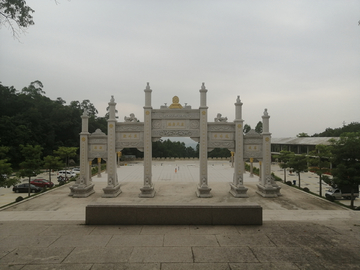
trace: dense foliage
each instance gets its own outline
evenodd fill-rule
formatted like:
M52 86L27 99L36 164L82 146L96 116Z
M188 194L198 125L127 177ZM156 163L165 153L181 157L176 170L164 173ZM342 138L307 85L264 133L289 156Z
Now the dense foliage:
M186 147L185 143L183 142L173 142L168 139L164 141L160 139L159 141L153 143L152 150L152 156L155 157L198 157L198 149L197 152L194 148L190 147Z
M354 208L354 191L357 190L360 183L360 132L356 133L346 133L341 136L339 140L333 142L333 149L332 147L333 156L332 161L335 167L332 171L334 177L333 181L335 185L339 187L346 186L351 188L351 207Z
M22 0L0 0L0 24L10 28L16 38L18 34L18 30L23 31L29 26L34 24L33 18L31 14L35 10L26 5L26 1Z
M360 132L360 123L358 122L353 122L351 123L342 127L333 129L334 128L328 128L324 131L320 133L316 133L311 137L340 137L342 134L347 133Z
M87 99L82 102L72 101L68 106L60 97L56 100L52 100L44 95L43 86L40 81L36 81L19 91L12 87L3 86L0 82L0 144L9 148L6 159L15 166L24 160L20 152L19 145L40 145L43 149L43 156L52 155L54 150L62 146L71 147L79 147L79 134L81 130L81 116L83 109L87 109L91 112L89 122L89 131L94 132L96 128L100 128L106 132L107 119L95 117L95 111L90 109L94 107Z

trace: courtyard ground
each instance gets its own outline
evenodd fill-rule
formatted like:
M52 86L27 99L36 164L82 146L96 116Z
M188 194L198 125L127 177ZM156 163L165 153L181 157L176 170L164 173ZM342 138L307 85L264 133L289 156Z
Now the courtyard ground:
M6 208L0 210L0 269L208 269L359 269L360 261L360 211L353 211L320 198L280 183L282 196L275 198L263 198L255 192L258 178L245 173L244 184L248 189L248 198L234 198L228 193L233 171L228 161L209 161L208 172L212 198L200 199L195 196L199 173L199 167L196 162L184 161L154 162L152 171L156 194L153 199L138 198L142 184L143 171L141 162L119 167L118 174L122 192L117 198L101 198L102 190L106 185L106 172L100 177L93 177L96 193L86 198L77 199L68 196L71 183ZM243 203L256 203L262 206L264 224L259 226L85 226L85 206L94 202L149 203L220 203L224 202Z

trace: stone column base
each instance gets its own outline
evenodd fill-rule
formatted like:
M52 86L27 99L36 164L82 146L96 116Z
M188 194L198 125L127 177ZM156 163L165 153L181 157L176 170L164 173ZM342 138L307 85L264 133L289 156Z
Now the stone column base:
M70 192L69 196L71 196L75 198L85 198L89 196L94 193L95 193L94 188L94 184L87 185L89 186L74 184L76 185L71 186L70 188L71 192Z
M120 188L120 184L115 185L117 186L111 187L113 186L108 186L105 188L103 188L104 194L101 196L104 198L112 198L117 197L121 192L122 194L122 192Z
M156 190L155 192L154 187L153 185L151 186L145 186L141 188L140 187L141 193L139 195L140 198L153 198L155 196Z
M202 198L211 198L212 196L212 194L210 192L211 190L212 189L207 186L205 187L198 186L197 189L196 193L197 197Z
M278 196L282 196L282 194L280 192L281 187L276 184L273 184L273 188L277 189L276 190L277 197Z
M231 188L229 192L231 195L237 198L248 198L248 195L246 194L248 189L243 186L238 187L236 186L232 183L230 183L230 186Z
M263 197L267 198L271 198L278 197L279 189L272 186L266 186L266 187L260 184L257 184L258 190L255 192Z

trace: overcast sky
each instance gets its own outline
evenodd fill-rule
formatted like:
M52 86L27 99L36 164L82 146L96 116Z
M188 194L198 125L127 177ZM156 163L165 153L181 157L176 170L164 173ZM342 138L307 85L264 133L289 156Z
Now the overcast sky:
M243 121L254 129L267 107L270 118L270 131L273 137L293 137L303 131L310 135L324 131L327 127L336 128L341 127L343 123L360 122L360 25L360 1L343 0L305 1L269 1L153 0L102 0L57 0L28 0L27 4L36 11L33 15L35 24L16 40L5 26L0 29L0 80L4 86L13 86L19 90L36 80L42 81L47 96L54 100L59 96L69 104L73 100L89 99L99 111L99 116L105 116L107 104L114 95L120 120L132 113L143 122L144 90L148 81L152 90L152 107L157 110L163 103L171 104L173 96L177 95L182 103L198 108L200 104L200 88L203 81L206 86L209 121L213 121L218 112L233 122L235 115L235 102L238 95L243 103Z

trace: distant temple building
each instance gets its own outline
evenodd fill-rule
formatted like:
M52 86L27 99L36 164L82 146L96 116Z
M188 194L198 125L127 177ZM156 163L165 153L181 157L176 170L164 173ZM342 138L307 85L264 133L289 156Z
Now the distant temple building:
M322 144L324 145L328 145L332 144L328 140L333 139L337 140L340 138L336 137L289 137L285 138L272 138L271 143L271 151L273 154L277 154L282 150L294 152L296 154L307 154L310 152L315 149L316 145Z

